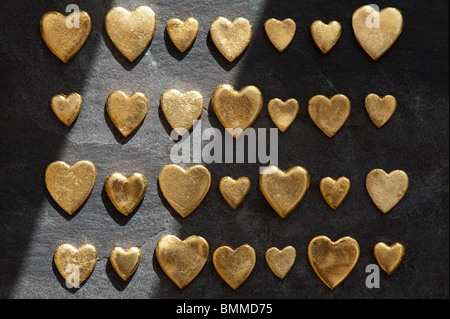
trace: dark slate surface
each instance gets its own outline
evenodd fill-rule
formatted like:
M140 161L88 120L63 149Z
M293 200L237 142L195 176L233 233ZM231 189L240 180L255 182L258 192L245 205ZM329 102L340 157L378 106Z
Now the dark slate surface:
M373 62L357 43L350 26L353 10L366 3L358 1L216 1L99 1L77 0L77 4L91 15L94 26L86 44L71 62L64 66L45 46L39 32L39 18L49 10L64 11L69 1L0 1L1 120L0 199L0 296L4 298L428 298L448 298L448 114L448 1L378 1L380 7L395 6L404 12L405 24L404 31L392 49L377 62ZM303 165L311 174L311 187L305 199L287 219L281 220L264 199L258 188L258 164L209 164L213 186L201 206L187 219L179 218L162 197L157 185L157 176L162 166L170 163L169 152L174 143L169 137L170 127L159 109L159 98L166 89L197 90L204 95L205 107L201 120L202 128L215 127L223 129L209 106L210 95L216 85L227 82L238 88L250 84L261 88L266 103L271 98L297 98L301 106L298 117L288 132L279 135L279 167L286 169L293 165ZM235 292L214 271L210 256L200 275L183 290L178 289L163 273L154 256L155 243L164 234L175 234L182 238L195 234L208 239L212 253L221 243L237 246L246 242L255 248L257 255L256 265L249 279ZM115 5L130 8L148 4L157 14L157 29L151 45L136 63L128 63L116 50L104 31L103 19L108 10ZM92 160L98 170L98 178L92 194L80 211L70 218L48 196L43 181L44 170L51 161L62 160L71 164L82 159ZM314 236L322 234L335 239L348 235L357 239L361 247L361 256L354 270L341 286L331 292L316 276L306 258L307 244ZM93 244L99 252L99 260L92 274L79 290L68 290L52 262L54 249L61 243ZM113 90L141 91L149 97L150 109L140 129L129 138L121 138L105 112L106 97ZM218 52L208 35L209 25L219 14L232 19L243 15L252 22L254 33L250 46L236 62L228 63ZM410 176L410 188L401 203L385 216L372 203L365 189L365 176L372 168L403 169ZM116 170L127 174L136 170L148 176L149 188L139 209L127 219L115 210L103 191L104 177ZM329 139L309 120L306 109L308 99L316 94L332 95L337 93L346 94L352 102L352 114L336 137ZM366 265L376 263L371 251L378 241L390 243L398 241L406 245L406 255L400 268L390 277L381 273L381 289L366 289ZM200 21L200 31L192 49L184 54L178 53L164 32L166 20L175 17L185 18L195 16ZM140 266L129 282L123 284L107 260L110 249L116 246L140 246L143 256ZM377 130L364 110L364 98L370 92L395 95L400 105L387 126ZM269 43L263 29L263 22L270 17L294 19L299 26L294 41L282 55ZM343 28L341 39L328 55L322 55L311 39L308 26L316 19L341 21ZM50 111L49 101L54 94L76 92L83 94L84 104L76 122L68 129ZM317 184L323 176L349 176L353 187L342 206L334 213L321 197ZM218 181L225 175L250 177L253 186L243 205L233 212L218 192ZM268 247L293 245L298 253L296 264L284 281L276 278L265 263L264 252ZM253 127L274 128L265 107Z

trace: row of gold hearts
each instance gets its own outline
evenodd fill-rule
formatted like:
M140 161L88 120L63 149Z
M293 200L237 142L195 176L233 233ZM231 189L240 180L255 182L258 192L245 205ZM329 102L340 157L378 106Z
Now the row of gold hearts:
M156 243L155 254L162 269L169 278L181 289L188 285L202 270L207 261L209 253L209 243L202 237L194 235L182 240L173 235L165 235ZM334 242L324 235L313 238L308 245L307 253L310 264L318 276L330 289L334 289L348 276L355 266L360 256L360 247L356 239L346 236ZM245 244L234 249L227 245L222 245L215 250L212 256L213 265L220 276L231 288L236 289L250 276L256 262L256 252L250 245ZM79 284L85 281L93 271L97 262L98 254L94 246L90 245L82 245L78 249L69 244L63 244L55 250L54 259L55 265L65 280L73 286L73 265L77 266L79 271ZM125 281L131 277L137 268L141 259L141 250L137 247L133 247L126 250L121 247L115 247L110 251L109 259L113 267L120 277ZM291 246L286 246L281 250L275 247L268 248L265 254L265 259L269 267L276 276L283 279L292 268L297 257L296 249ZM390 275L398 268L405 254L405 247L400 243L395 243L390 246L380 241L374 246L373 253L380 267Z
M201 203L209 191L211 184L211 175L208 169L201 165L195 165L185 169L177 165L171 164L163 167L160 171L158 181L162 194L175 211L184 218L191 214ZM80 161L71 166L61 161L50 163L45 172L45 184L50 194L57 204L69 214L73 214L86 201L94 186L97 174L94 164L89 161ZM269 166L259 176L259 188L271 207L283 218L287 216L296 208L306 195L310 185L310 175L303 167L294 166L285 171L273 166ZM407 174L399 169L388 174L383 169L374 169L367 174L366 181L366 188L375 205L384 213L388 212L402 199L408 188L409 180ZM135 173L125 176L117 171L108 175L104 185L107 195L118 211L127 216L137 207L144 197L147 187L147 181L144 175L140 173ZM235 209L243 202L250 189L250 179L246 177L240 177L236 180L227 176L220 179L219 186L220 192L228 204ZM320 190L325 200L332 209L336 210L341 204L350 190L350 180L346 177L341 177L336 180L327 176L320 181Z
M114 7L106 14L104 22L106 32L116 47L128 60L133 61L142 54L153 38L156 28L156 16L154 11L146 6L140 6L131 12L121 7ZM375 60L379 59L394 43L402 32L403 24L403 16L397 8L386 8L379 12L371 6L366 5L354 11L352 18L353 30L357 40L365 51ZM67 17L55 11L44 13L40 22L41 35L50 50L61 60L66 63L80 50L89 36L92 26L91 17L84 11L73 13ZM223 17L218 17L211 23L210 30L211 39L218 49L228 61L232 62L245 51L251 40L252 34L252 24L246 19L241 17L231 21ZM174 44L181 52L185 52L194 42L199 29L199 24L197 20L191 17L183 21L176 19L170 19L166 25L167 33ZM279 20L272 18L264 22L264 28L269 39L280 52L284 51L293 39L296 31L296 23L291 19ZM315 21L310 28L313 39L323 53L327 53L337 42L341 34L342 28L339 22L333 21L326 24L321 21ZM68 27L66 21L74 19L73 14L78 14L79 27ZM368 20L380 22L375 26L369 25Z

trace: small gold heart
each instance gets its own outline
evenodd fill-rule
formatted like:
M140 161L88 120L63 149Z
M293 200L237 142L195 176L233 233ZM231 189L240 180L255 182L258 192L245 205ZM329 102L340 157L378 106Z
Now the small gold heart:
M283 52L289 45L293 39L296 31L296 23L292 19L288 18L281 21L273 18L271 18L264 23L264 27L267 35L270 41L275 47L279 52Z
M355 36L362 47L369 55L374 60L378 60L385 52L389 50L401 34L403 27L403 18L402 14L398 9L389 7L384 9L379 12L370 5L366 5L355 10L352 17L352 24Z
M138 267L141 257L141 250L137 247L131 247L130 249L126 250L121 247L114 247L110 252L109 257L111 264L117 273L124 281L128 280Z
M96 178L96 169L93 163L89 161L80 161L71 166L61 161L57 161L50 164L47 168L45 174L45 184L50 194L57 204L65 211L71 215L84 203L90 194L94 186Z
M327 24L319 20L312 22L310 27L310 31L313 39L316 44L321 51L325 54L331 50L335 45L339 39L342 31L342 27L340 23L336 21L332 21Z
M69 126L71 125L78 115L80 111L82 104L82 96L77 93L72 93L67 96L63 94L55 95L51 100L50 104L53 111L60 121Z
M385 124L391 118L395 111L397 106L397 102L395 98L391 95L386 95L381 98L377 95L372 93L366 97L365 102L365 107L372 121L377 128L379 128Z
M296 251L294 247L290 246L287 246L281 250L275 247L271 247L266 251L265 256L266 261L269 267L275 275L281 279L283 279L291 269L296 259Z
M250 23L247 19L241 17L231 21L223 17L217 17L212 23L210 27L210 33L213 43L229 62L233 62L236 58L242 54L249 44L252 36L252 27Z
M263 170L259 178L260 189L266 199L272 207L279 215L282 219L290 214L298 205L304 197L310 185L310 177L307 171L303 167L297 166L293 166L285 172L274 166L269 166Z
M308 113L315 124L330 138L336 134L346 121L350 114L351 108L351 104L348 98L342 94L338 94L329 99L322 95L316 95L309 100L308 109Z
M384 213L389 212L392 208L398 204L405 194L409 185L409 179L407 174L401 170L397 170L387 173L381 169L374 169L366 176L366 188L371 198L377 207Z
M129 96L120 91L114 91L107 97L106 108L108 113L112 121L121 134L126 137L130 134L141 124L145 117L147 112L149 103L147 98L143 93L137 92Z
M277 127L284 133L294 121L299 111L299 105L296 99L289 99L284 102L277 98L276 98L269 101L268 106L268 112L272 120Z
M79 285L87 279L92 272L96 265L98 256L96 248L91 245L81 245L78 249L71 245L67 244L64 244L57 247L54 254L54 261L57 268L62 276L68 284L75 288L79 288ZM80 276L77 278L76 274Z
M401 263L405 253L405 247L400 243L395 243L389 246L382 242L375 244L374 251L374 255L380 267L390 275L398 268Z
M153 10L146 6L139 6L131 12L121 7L114 7L106 14L104 23L106 31L111 40L119 51L130 61L132 62L141 55L152 39L156 29L156 16Z
M221 178L219 184L219 188L222 195L227 202L233 209L237 209L237 208L243 201L247 195L250 189L251 183L249 177L240 177L235 180L228 176Z
M162 194L173 208L184 218L193 212L201 203L208 192L211 184L211 175L208 169L201 165L192 166L185 170L185 169L177 165L172 164L163 166L159 174L159 184Z
M311 240L308 246L308 258L314 270L321 280L331 289L333 289L339 285L350 273L352 271L358 260L360 255L360 248L358 242L354 239L350 237L343 237L333 243L327 236L317 236Z
M167 21L166 28L168 34L171 40L176 47L179 51L184 52L192 45L194 41L197 36L199 28L199 23L195 18L191 17L183 21L175 18Z
M182 93L174 89L169 89L161 96L161 108L166 118L172 127L179 135L183 135L189 131L193 127L194 121L198 119L203 112L203 97L198 91L189 91Z
M229 246L221 246L214 251L212 259L214 267L220 276L228 285L234 289L237 289L250 275L256 263L256 254L253 248L247 244L243 244L234 250Z
M211 103L216 114L222 124L228 132L236 138L240 136L246 129L252 125L259 115L263 106L263 99L262 94L258 88L254 86L247 86L238 91L233 86L226 84L221 84L214 89L211 99Z
M111 201L119 212L126 216L133 212L144 196L147 189L147 181L144 175L140 173L134 173L130 174L126 177L122 174L118 172L114 172L107 176L104 187L107 194Z
M329 206L334 210L338 208L346 197L350 189L351 184L349 179L346 177L340 177L336 180L330 177L326 177L321 180L319 185L321 193L323 197Z
M72 59L85 43L90 33L92 25L90 16L84 11L80 11L77 13L72 13L66 16L54 11L44 13L40 21L40 30L42 38L48 47L59 59L65 63L69 62ZM79 27L67 27L71 26L69 22L73 21L78 13Z
M168 277L181 289L190 283L200 272L206 263L209 253L209 246L207 241L202 237L193 235L182 241L174 235L166 235L159 240L156 246L155 251L157 259L161 267Z

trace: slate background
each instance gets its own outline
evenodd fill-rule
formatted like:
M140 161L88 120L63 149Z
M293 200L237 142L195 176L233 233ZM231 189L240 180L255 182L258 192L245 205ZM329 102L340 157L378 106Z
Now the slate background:
M405 22L403 33L390 51L377 62L372 61L356 41L351 26L351 13L366 2L344 0L332 1L157 1L136 0L130 1L33 1L0 1L0 71L0 132L1 149L0 168L0 297L5 298L448 298L448 243L448 122L449 108L448 85L448 1L377 1L379 7L394 6L403 11ZM266 104L271 98L297 98L301 107L298 117L290 129L279 137L279 166L284 169L296 164L305 167L311 175L311 186L304 200L288 218L281 220L258 191L258 164L211 164L212 187L201 206L186 219L180 218L162 197L156 182L161 166L170 163L169 152L174 142L169 138L170 128L159 108L159 98L166 89L199 90L206 100L201 126L223 129L209 105L211 92L220 83L229 83L238 88L251 84L261 88ZM148 49L135 63L126 62L104 32L103 17L112 6L132 8L147 4L156 11L158 24L155 35ZM210 245L210 256L203 270L191 284L181 291L163 273L153 254L157 239L166 234L174 234L182 238L195 234L206 238ZM71 164L84 159L92 160L98 171L97 182L91 195L80 211L70 217L53 202L45 188L43 178L46 167L51 161L62 160ZM93 21L92 31L82 50L66 65L59 61L44 44L39 33L39 19L46 11L64 12L66 5L74 2L89 13ZM314 273L306 257L306 246L314 236L323 234L335 240L347 235L359 240L361 256L354 270L338 288L331 292ZM62 243L93 244L98 250L99 260L90 278L77 290L68 290L52 262L54 249ZM106 97L114 90L145 93L151 102L147 117L135 134L128 138L121 138L105 112ZM208 36L209 24L219 15L233 19L242 15L251 21L255 32L248 49L236 62L228 63L219 53ZM377 210L365 190L365 176L373 168L403 169L410 176L410 189L398 206L385 215ZM150 184L145 198L136 212L127 218L117 213L105 195L102 184L107 175L116 170L126 174L136 171L145 174ZM234 292L215 272L211 259L212 251L223 243L235 246L247 243L255 248L257 256L256 266L247 281ZM346 94L352 102L352 113L342 129L329 140L309 119L306 109L308 99L317 94L332 95L338 93ZM376 262L372 253L373 246L380 241L391 243L398 241L406 245L406 255L400 268L390 277L381 272L381 289L367 289L365 267ZM200 31L192 48L185 55L177 52L164 31L168 18L196 16L200 23ZM109 250L115 246L140 246L143 254L141 264L132 278L124 284L115 273L108 261ZM263 22L270 17L295 19L298 27L293 43L283 54L279 54L266 38ZM373 92L380 95L392 94L398 99L398 109L386 126L376 130L364 108L364 97ZM224 175L249 176L253 185L247 199L237 211L233 211L221 197L218 188L219 179ZM342 176L351 178L352 189L342 206L334 213L321 197L317 184L323 176ZM328 55L323 55L314 44L308 26L316 19L340 21L343 26L341 39ZM78 118L71 128L65 127L52 113L48 103L54 94L82 93L84 102ZM298 253L296 264L284 280L280 280L271 273L263 257L268 247L294 245ZM264 108L254 128L275 127Z

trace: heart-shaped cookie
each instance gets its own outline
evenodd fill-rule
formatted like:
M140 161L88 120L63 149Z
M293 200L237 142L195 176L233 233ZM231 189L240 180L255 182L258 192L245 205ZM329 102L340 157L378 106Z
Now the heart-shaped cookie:
M85 43L91 31L92 25L91 19L87 12L83 11L78 11L65 16L60 13L53 11L44 14L40 21L40 30L42 38L48 47L59 59L65 63L69 62L72 59ZM78 21L78 25L72 25L73 21Z
M122 174L118 172L113 172L107 176L104 187L107 195L113 204L119 212L126 216L133 212L143 198L147 189L147 181L144 175L140 173L134 173L130 174L126 177Z
M106 104L106 109L113 123L122 135L126 137L134 131L142 122L147 114L149 103L147 97L142 93L138 92L134 93L129 96L120 91L114 91L108 96Z
M351 110L351 104L349 100L345 95L338 94L329 99L322 95L316 95L309 100L308 107L308 113L315 124L330 138L336 134L346 121L350 114Z
M172 164L163 166L159 174L159 184L162 194L173 208L184 218L193 212L201 203L208 192L211 184L211 175L208 169L201 165L194 165L185 170L185 169L177 165Z
M295 248L291 246L287 246L281 250L275 247L271 247L266 251L265 256L266 261L269 267L275 275L281 279L283 279L291 269L295 262L297 254Z
M389 50L401 34L403 27L403 18L402 14L398 9L389 7L384 9L379 12L375 8L370 5L366 5L355 10L352 17L352 24L355 36L362 47L369 55L374 60L378 60L385 52Z
M366 188L371 198L377 207L384 213L389 212L392 208L398 204L405 194L409 185L409 180L408 176L404 171L398 170L393 171L388 174L383 169L373 169L366 177Z
M214 267L220 276L228 285L234 289L237 289L250 275L256 263L256 254L253 248L249 244L244 244L235 249L229 246L221 246L214 251L212 259Z
M179 135L183 135L189 131L193 126L195 121L200 117L203 112L203 97L198 91L189 91L182 93L174 89L170 89L165 91L161 98L161 107L164 114L169 123Z
M369 115L371 120L376 127L379 128L388 122L394 113L397 106L397 102L394 96L388 95L381 97L375 94L371 93L365 99L365 106L366 110Z
M153 10L146 6L139 6L131 12L121 7L114 7L106 14L104 23L106 32L116 47L128 60L132 62L141 55L152 39L156 29L156 16Z
M274 166L271 166L264 168L260 175L259 180L260 189L266 199L272 207L279 215L282 219L290 214L298 205L304 197L310 185L310 177L307 171L303 167L297 166L293 166L286 171L285 172Z
M251 183L249 177L240 177L236 180L228 176L221 178L219 184L219 188L222 195L226 201L233 209L237 209L237 208L243 201L247 195L250 189Z
M250 23L247 19L241 17L231 21L223 17L217 17L211 24L210 29L210 33L212 41L225 58L230 62L233 62L236 58L242 54L249 44L252 36L252 27Z
M71 215L84 203L90 194L94 186L96 178L96 169L93 163L83 160L85 161L80 161L71 166L61 161L57 161L50 164L45 171L45 184L50 194L57 204L65 211Z
M390 275L398 268L402 261L405 253L405 247L400 243L395 243L389 246L381 241L374 246L374 255L380 267Z
M321 180L319 186L322 195L325 200L330 207L335 210L339 207L347 195L350 189L351 184L349 178L342 176L336 180L330 177L326 177Z
M166 235L159 240L156 246L155 251L157 259L161 267L166 274L179 288L183 288L191 282L200 272L206 263L209 253L209 246L207 241L202 237L193 235L182 241L177 237L172 235Z
M263 106L263 99L262 94L258 88L254 86L247 86L238 91L232 86L228 84L221 84L215 88L212 94L211 101L214 111L220 121L227 131L236 138L240 136L246 129L252 125L259 115Z
M87 279L92 272L96 265L98 256L97 251L93 245L81 245L78 249L69 244L64 244L57 247L54 254L54 262L62 277L66 280L66 284L70 285L74 288L79 288L79 285Z
M171 40L176 47L180 52L184 52L192 45L196 38L198 33L199 27L198 21L195 18L191 17L182 22L180 19L174 18L167 21L166 26L166 30Z
M299 111L299 105L297 100L291 98L284 102L277 98L270 100L267 106L269 115L276 126L284 133L294 121Z
M355 266L360 256L360 248L358 242L354 239L350 237L343 237L333 243L327 236L318 236L313 238L309 244L307 253L311 265L318 276L330 289L334 289L336 287L348 276Z
M264 24L265 31L270 41L275 47L279 52L283 52L289 45L292 41L294 37L296 30L296 25L295 21L289 18L285 19L281 21L273 18L267 20Z
M140 262L141 256L141 250L137 247L132 247L126 250L121 247L115 247L110 251L109 258L110 262L114 269L117 273L124 281L128 280L137 268Z
M63 94L59 94L52 97L50 104L51 108L60 121L69 126L71 125L78 115L80 111L82 104L82 96L77 93L72 93L67 96Z
M313 39L315 43L321 51L325 54L331 50L335 45L339 39L342 31L342 27L340 23L336 21L332 21L327 24L319 20L312 22L310 27L310 31Z

